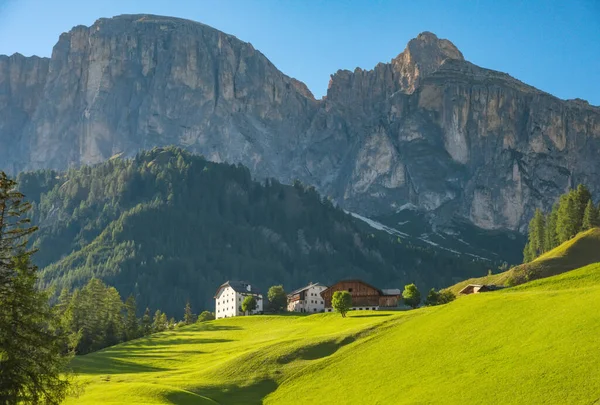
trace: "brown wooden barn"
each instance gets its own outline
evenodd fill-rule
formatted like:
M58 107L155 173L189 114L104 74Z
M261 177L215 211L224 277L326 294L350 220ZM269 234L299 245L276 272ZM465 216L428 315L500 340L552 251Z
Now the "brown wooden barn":
M470 294L486 292L498 290L504 288L503 286L491 285L468 284L468 285L464 287L460 292L459 290L459 294L464 295L468 295Z
M397 307L401 293L399 289L379 289L361 280L343 280L333 285L321 292L324 302L325 312L331 312L332 306L331 302L334 292L339 291L347 291L351 294L353 304L352 309L358 310L392 308Z

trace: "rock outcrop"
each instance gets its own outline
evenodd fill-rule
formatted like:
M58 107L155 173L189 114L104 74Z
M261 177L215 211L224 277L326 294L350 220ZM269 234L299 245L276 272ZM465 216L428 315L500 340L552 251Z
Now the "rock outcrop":
M11 172L41 168L59 168L99 162L118 154L130 156L142 149L172 144L183 146L210 159L247 165L256 177L274 177L286 183L298 178L339 202L344 208L368 215L388 214L409 202L430 213L436 223L460 218L486 229L523 230L535 207L548 208L568 187L584 181L599 198L600 109L580 100L562 101L504 74L472 65L452 43L427 32L410 41L405 50L389 63L380 63L372 70L339 71L332 76L326 98L317 101L304 84L283 74L250 44L200 23L174 18L145 15L127 15L98 21L90 27L79 26L61 36L50 58L0 57L0 167Z

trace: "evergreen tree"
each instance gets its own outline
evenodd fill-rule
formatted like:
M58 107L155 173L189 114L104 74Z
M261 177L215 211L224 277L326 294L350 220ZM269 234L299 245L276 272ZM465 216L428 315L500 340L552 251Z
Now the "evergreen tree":
M545 236L544 240L545 242L545 246L544 251L546 252L551 250L559 245L558 241L557 230L558 204L554 204L551 212L547 215L546 219Z
M529 224L528 241L525 247L524 254L524 262L529 262L544 252L546 245L545 239L546 235L546 230L545 217L540 209L536 209L534 216Z
M126 340L130 340L135 339L139 336L139 326L137 316L136 314L137 310L136 301L134 296L130 295L127 299L125 305L126 314L125 321L125 334Z
M439 297L439 293L434 289L436 288L431 288L426 298L425 303L426 306L433 306L438 305Z
M159 310L157 310L154 315L152 326L152 331L155 332L160 332L165 330L167 325L166 319L166 315L164 314Z
M184 311L184 322L187 326L188 325L196 322L196 318L192 311L191 305L189 301L187 301Z
M582 226L582 230L588 230L598 226L598 212L594 206L591 200L588 200L584 213Z
M577 218L578 214L578 204L574 191L561 196L559 204L557 219L557 234L559 245L571 239L577 234L578 230L577 226L578 220Z
M576 224L575 222L576 233L582 231L584 213L589 201L591 200L591 194L585 185L580 184L575 191L575 195L574 197L576 205Z
M146 307L144 314L142 318L141 325L142 334L145 336L150 335L152 332L152 322L150 314L150 309Z
M26 215L30 208L29 204L23 202L23 195L15 190L16 183L7 176L4 172L0 172L0 403L8 405L25 404L60 404L66 396L69 386L69 378L64 374L70 355L63 352L67 338L60 325L56 311L49 307L47 294L36 289L37 269L29 262L33 251L27 250L28 238L37 228L30 226Z

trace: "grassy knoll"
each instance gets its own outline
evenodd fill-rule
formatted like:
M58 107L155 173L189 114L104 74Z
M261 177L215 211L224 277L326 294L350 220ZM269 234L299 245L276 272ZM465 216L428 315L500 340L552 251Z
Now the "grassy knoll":
M403 312L383 313L354 311L347 319L331 314L304 316L259 316L219 320L141 339L78 358L73 363L86 390L80 398L69 400L73 404L294 404L300 402L327 404L492 404L591 404L600 399L600 354L598 339L600 333L600 263L498 292L471 295L442 306Z
M505 272L478 278L473 278L460 282L448 289L452 291L456 294L468 284L486 284L509 285L512 281L513 285L520 284L530 281L563 273L593 263L600 262L600 228L595 228L588 231L580 233L575 237L552 250L542 255L533 261L513 268Z

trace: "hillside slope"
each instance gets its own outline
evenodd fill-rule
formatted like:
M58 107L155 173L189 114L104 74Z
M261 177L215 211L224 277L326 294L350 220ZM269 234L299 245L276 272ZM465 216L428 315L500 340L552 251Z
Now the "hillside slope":
M67 403L80 404L106 403L185 404L292 404L300 401L327 404L371 403L376 404L524 404L591 404L600 399L600 353L597 349L597 337L600 331L600 263L503 291L469 296L446 305L396 313L353 312L346 320L335 314L322 314L307 316L260 316L224 319L156 335L76 358L73 364L86 388L82 396Z
M483 277L469 279L456 284L447 288L456 294L468 284L477 284L518 285L526 282L559 274L594 263L600 262L600 228L595 228L584 232L579 233L577 236L535 259L534 261L517 266L505 272Z
M42 284L70 288L80 286L94 276L117 288L124 298L133 293L137 297L139 310L160 308L171 316L180 317L188 298L195 311L214 308L213 296L216 288L228 279L242 279L257 285L264 293L270 285L283 284L289 291L312 281L330 283L349 277L360 278L384 288L400 288L413 281L424 287L449 285L455 277L467 277L484 273L484 264L430 247L413 246L405 239L375 230L335 207L312 188L297 183L291 187L274 181L255 183L246 167L213 163L177 148L158 148L131 159L116 158L93 167L86 166L63 173L37 172L21 174L18 179L23 191L35 204L32 221L41 227L32 244L40 250L33 258L41 269Z

